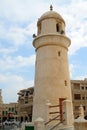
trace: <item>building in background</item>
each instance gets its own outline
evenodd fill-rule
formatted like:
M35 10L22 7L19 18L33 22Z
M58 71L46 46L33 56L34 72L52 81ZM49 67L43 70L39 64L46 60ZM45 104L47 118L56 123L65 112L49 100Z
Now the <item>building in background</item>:
M3 104L2 99L2 90L0 90L0 119L2 119L4 121L8 119L12 119L15 118L17 120L22 122L23 121L31 121L32 117L33 100L34 91L34 87L29 87L31 88L24 89L19 91L18 94L18 103L15 103ZM71 80L71 84L72 96L73 109L74 117L77 118L79 114L78 111L79 113L79 107L81 104L84 108L85 114L84 112L85 116L85 119L87 119L87 80L86 78L83 80Z
M81 104L84 108L85 114L84 112L85 116L85 119L87 119L87 80L86 78L83 80L71 80L71 85L72 97L73 109L74 117L77 118L79 114L79 107ZM30 106L33 106L33 98L34 88L32 87L27 89L22 90L18 93L19 97L18 101L19 105L18 104L19 108L19 114L20 112L19 116L21 120L26 121L24 120L28 119L29 122L29 118L28 114L23 114L22 113L24 110L25 112L26 113L26 106L28 106L29 110L28 108L29 112L27 112L27 113L31 112L31 116L32 114L32 108L34 108ZM32 93L31 95L32 95L31 97L29 91L32 89ZM26 99L28 99L28 100L27 104L26 101L25 103ZM24 96L26 95L27 92L28 94L28 96ZM27 115L27 117L25 116Z
M6 103L2 104L2 121L9 120L14 120L12 119L18 120L18 103L13 103L5 104Z
M18 102L8 103L3 103L2 100L2 90L0 90L0 124L2 121L11 120L9 121L16 119L14 120L19 121L23 122L21 121L27 121L25 120L30 121L32 120L32 113L33 101L33 97L34 87L29 87L31 88L24 89L19 91L18 94Z
M17 94L19 95L18 100L18 107L19 119L21 122L24 121L31 121L32 119L32 113L33 101L33 97L34 87L31 87L26 89L20 90L21 91Z
M72 93L72 97L73 107L74 117L77 118L79 114L78 111L79 113L79 107L81 104L84 108L85 114L84 112L85 116L85 119L87 119L87 78L83 79L85 80L71 80L71 85Z

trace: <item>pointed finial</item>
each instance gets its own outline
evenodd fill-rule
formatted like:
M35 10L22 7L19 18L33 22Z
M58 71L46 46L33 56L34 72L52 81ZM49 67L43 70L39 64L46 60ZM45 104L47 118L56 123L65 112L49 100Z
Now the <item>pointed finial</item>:
M50 11L54 10L53 9L53 6L51 4L50 6Z

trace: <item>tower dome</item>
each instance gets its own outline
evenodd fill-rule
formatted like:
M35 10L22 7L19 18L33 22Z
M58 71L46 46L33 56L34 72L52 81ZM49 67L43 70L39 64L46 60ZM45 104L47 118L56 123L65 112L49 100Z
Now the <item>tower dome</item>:
M65 22L61 15L59 14L55 11L53 11L53 7L51 5L50 7L50 11L45 12L38 20L37 24L38 30L37 36L38 35L49 34L50 33L65 34Z
M54 18L58 19L63 22L64 22L65 25L65 22L61 15L55 11L54 12L51 5L50 7L50 11L45 12L39 19L38 22L42 20L50 18Z

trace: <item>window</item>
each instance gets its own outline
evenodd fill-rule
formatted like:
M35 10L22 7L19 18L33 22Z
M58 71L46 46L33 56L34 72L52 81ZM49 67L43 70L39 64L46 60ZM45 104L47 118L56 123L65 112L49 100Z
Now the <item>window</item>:
M83 95L82 100L85 100L85 97Z
M28 96L28 91L26 91L25 94L25 96Z
M74 108L75 110L79 110L79 106L75 106Z
M58 55L59 57L61 53L59 52L61 51L58 51Z
M83 106L83 109L86 110L86 108L87 107Z
M59 32L59 26L57 22L56 27L56 31Z
M74 94L74 99L79 100L81 99L81 95L79 94Z
M41 24L39 24L38 27L38 34L41 34Z
M27 104L28 102L28 98L25 98L24 103Z
M67 81L65 79L65 86L67 86Z
M34 91L34 89L31 89L29 92L30 95L32 95Z
M7 110L6 112L6 116L8 114Z
M3 110L2 115L4 115L4 111Z
M81 90L84 90L84 86L80 87L83 89Z
M14 108L12 108L12 112L14 112Z
M73 84L74 88L75 89L80 89L80 84L79 83L75 83Z
M18 113L16 110L15 112L16 116Z
M25 100L25 104L29 103L28 102L28 100Z

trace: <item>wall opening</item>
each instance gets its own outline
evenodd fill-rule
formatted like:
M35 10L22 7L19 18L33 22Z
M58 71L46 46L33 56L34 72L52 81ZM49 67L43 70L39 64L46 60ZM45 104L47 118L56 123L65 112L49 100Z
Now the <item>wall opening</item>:
M67 81L65 79L65 86L67 86Z
M39 24L38 27L38 35L41 34L41 24Z
M59 52L58 50L58 56L62 55L61 54L60 50Z
M56 27L56 31L59 32L59 26L57 22Z

